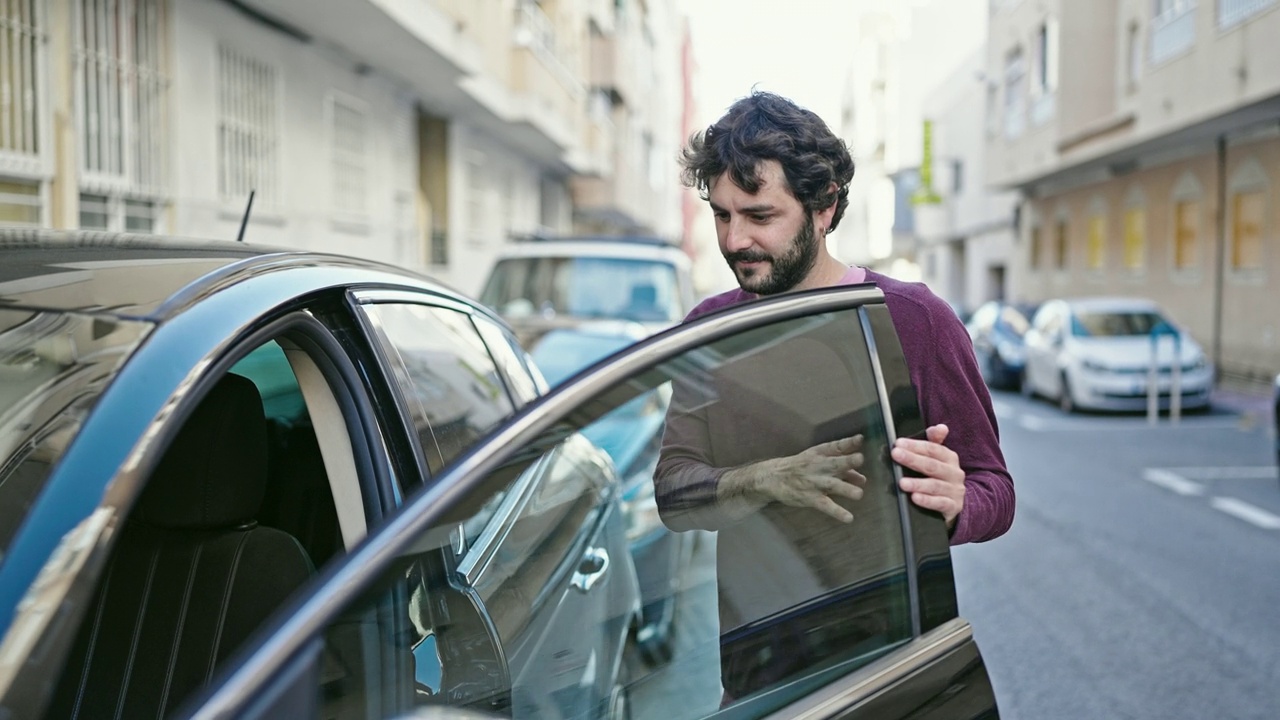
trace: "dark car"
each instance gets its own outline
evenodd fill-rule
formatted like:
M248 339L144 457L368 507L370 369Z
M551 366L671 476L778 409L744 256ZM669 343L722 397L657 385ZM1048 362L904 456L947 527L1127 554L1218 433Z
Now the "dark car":
M993 388L1018 389L1021 384L1025 362L1025 351L1023 337L1030 326L1029 319L1034 313L1035 306L997 301L989 301L980 306L969 318L966 323L982 375L987 384Z
M582 434L610 455L622 480L622 497L632 558L636 568L643 602L642 623L636 635L638 649L648 662L655 665L670 661L673 651L676 602L694 544L694 533L671 533L659 518L653 482L671 390L666 384L640 395L602 421L590 425ZM553 330L542 336L529 351L553 388L596 362L643 339L649 333L635 322L599 321Z
M900 495L887 446L921 429L904 361L881 292L865 285L789 294L716 313L646 339L539 397L537 374L504 325L468 299L401 269L335 256L153 238L5 234L0 288L0 715L10 717L397 718L444 706L522 718L725 717L995 717L995 700L970 628L958 613L944 521ZM851 431L865 435L867 487L854 524L836 527L804 515L799 545L762 529L741 547L716 546L717 553L747 553L760 571L716 598L715 561L698 563L680 589L679 642L670 664L648 669L630 659L641 607L612 461L583 436L629 410L629 403L669 383L678 412L732 406L778 423L771 444ZM699 394L696 407L676 402L685 391Z

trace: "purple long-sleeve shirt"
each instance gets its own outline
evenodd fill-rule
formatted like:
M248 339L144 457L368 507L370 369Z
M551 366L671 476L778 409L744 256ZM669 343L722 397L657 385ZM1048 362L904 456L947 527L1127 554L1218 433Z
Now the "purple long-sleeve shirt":
M841 283L871 282L880 288L901 343L911 379L917 391L921 413L927 425L945 423L950 430L945 445L955 451L966 474L964 506L951 533L951 545L989 540L1004 534L1012 523L1015 505L1014 486L999 445L998 428L989 393L981 377L966 330L949 306L920 283L907 283L861 268L851 268ZM656 497L664 521L675 531L698 528L718 530L756 510L749 506L729 507L716 501L717 482L728 467L715 467L692 459L688 448L706 439L674 436L669 425L663 453L655 474ZM688 314L686 321L725 307L756 299L756 295L737 289L706 299Z

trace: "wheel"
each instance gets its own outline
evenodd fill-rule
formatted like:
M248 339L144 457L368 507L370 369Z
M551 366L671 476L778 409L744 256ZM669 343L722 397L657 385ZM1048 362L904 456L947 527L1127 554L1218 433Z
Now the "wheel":
M1063 413L1070 414L1076 411L1076 407L1066 372L1064 371L1061 376L1059 406Z

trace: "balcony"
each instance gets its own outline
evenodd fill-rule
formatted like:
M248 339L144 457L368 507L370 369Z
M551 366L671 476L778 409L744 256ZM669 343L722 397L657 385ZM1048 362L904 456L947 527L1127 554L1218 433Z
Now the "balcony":
M1276 5L1276 0L1218 0L1218 16L1217 20L1219 29L1224 30L1229 29L1244 22L1250 18Z
M1150 49L1152 65L1157 65L1173 58L1191 49L1195 41L1195 16L1196 6L1180 4L1176 9L1168 10L1153 18L1151 29L1151 45Z

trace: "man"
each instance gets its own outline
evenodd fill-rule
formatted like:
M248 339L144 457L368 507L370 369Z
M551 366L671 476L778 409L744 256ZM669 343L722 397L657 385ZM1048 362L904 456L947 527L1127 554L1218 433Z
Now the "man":
M921 284L901 282L860 267L848 267L829 253L825 237L837 227L847 206L854 164L846 146L815 114L773 94L757 92L735 103L717 123L691 140L683 155L685 184L696 187L713 209L720 249L741 287L703 301L685 320L760 296L870 281L880 288L899 337L927 428L924 439L898 438L891 459L920 475L901 479L899 487L916 505L942 514L953 544L990 540L1008 531L1014 514L1014 488L999 447L995 416L966 331L948 305ZM721 531L718 567L722 632L760 618L758 608L746 613L730 604L726 583L758 582L760 557L815 524L813 514L796 516L797 508L849 525L868 485L860 435L817 444L797 452L750 462L720 461L707 445L705 431L689 431L694 406L677 386L655 478L656 499L665 524L674 530L703 529ZM722 656L722 672L727 698L764 686L734 678L734 661ZM823 540L791 540L806 547L857 547L859 536L824 533ZM697 427L718 431L704 412ZM839 563L835 550L820 563ZM725 544L737 558L727 564ZM720 441L721 447L743 439ZM720 414L732 424L733 414ZM742 435L742 426L728 432Z

